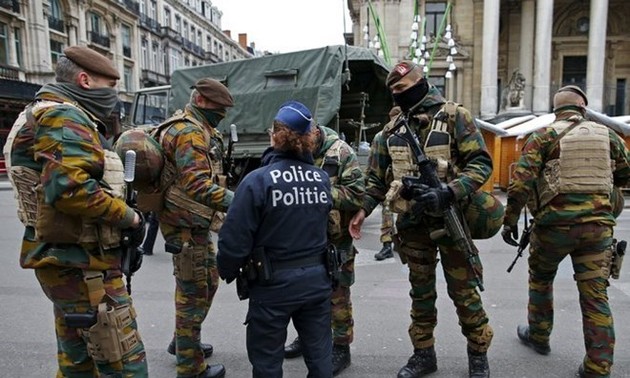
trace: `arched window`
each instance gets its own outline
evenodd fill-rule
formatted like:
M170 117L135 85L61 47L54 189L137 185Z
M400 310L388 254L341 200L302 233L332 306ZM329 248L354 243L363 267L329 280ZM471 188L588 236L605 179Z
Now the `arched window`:
M63 9L61 5L59 0L50 0L50 13L48 18L49 28L60 32L65 34L65 25L64 20Z

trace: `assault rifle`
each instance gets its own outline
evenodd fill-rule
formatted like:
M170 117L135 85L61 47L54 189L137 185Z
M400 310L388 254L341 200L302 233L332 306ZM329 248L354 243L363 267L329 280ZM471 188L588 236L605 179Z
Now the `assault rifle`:
M394 135L406 141L412 151L420 174L420 178L416 177L405 176L402 181L404 186L413 190L415 194L422 194L427 188L439 188L442 184L437 173L435 165L426 155L423 151L414 135L410 129L406 115L401 115L397 120L394 126L389 132L390 135ZM470 269L474 276L477 285L480 291L484 291L483 281L475 268L477 255L474 251L474 248L461 220L459 209L454 204L450 204L443 212L443 216L445 224L445 230L440 230L436 233L432 233L431 237L436 238L446 233L455 242L459 249L465 251L466 255L466 259ZM397 132L402 128L403 131Z
M524 222L525 226L521 235L518 245L517 254L515 258L507 269L507 272L510 273L518 260L522 256L523 252L528 245L530 240L530 236L533 229L533 218L528 223L527 216L527 208L524 209L525 215Z
M126 278L126 284L127 292L131 295L131 280L132 276L140 267L142 263L142 259L143 251L136 245L134 243L131 233L123 230L122 243L125 246L122 258L122 272ZM136 153L132 150L128 150L125 154L124 171L124 179L126 187L126 196L125 200L128 206L136 209L136 200L133 188L133 183L135 176ZM144 220L140 226L140 227L144 228Z

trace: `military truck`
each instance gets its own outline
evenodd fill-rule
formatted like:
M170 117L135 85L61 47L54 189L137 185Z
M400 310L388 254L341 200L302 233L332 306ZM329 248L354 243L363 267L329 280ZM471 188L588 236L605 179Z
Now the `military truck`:
M236 125L238 132L238 142L234 146L233 156L237 175L241 175L259 166L261 154L270 145L266 130L271 127L274 115L281 104L290 99L301 101L311 109L318 123L336 130L359 152L360 159L366 159L369 142L388 120L388 113L392 105L392 99L385 85L385 80L390 68L377 54L365 48L341 45L248 59L210 65L191 67L174 71L171 78L171 85L144 89L137 92L131 110L131 127L157 125L178 109L183 108L190 98L191 87L199 78L209 77L220 81L228 87L235 100L235 106L228 110L227 117L221 122L219 129L228 139L231 125Z

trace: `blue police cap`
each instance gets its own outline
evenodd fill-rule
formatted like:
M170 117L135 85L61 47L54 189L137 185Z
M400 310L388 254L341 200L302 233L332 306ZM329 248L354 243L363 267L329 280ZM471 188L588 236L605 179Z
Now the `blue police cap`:
M282 123L288 126L292 130L300 134L306 134L310 131L313 120L310 110L303 104L297 101L289 101L282 104L275 117L274 120Z

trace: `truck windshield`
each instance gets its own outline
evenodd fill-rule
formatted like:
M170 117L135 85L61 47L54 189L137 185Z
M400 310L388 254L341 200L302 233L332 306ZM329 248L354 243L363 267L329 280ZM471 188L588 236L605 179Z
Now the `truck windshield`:
M135 100L134 113L132 123L137 126L148 125L157 125L166 120L168 108L168 90L162 90L153 92L137 93Z

